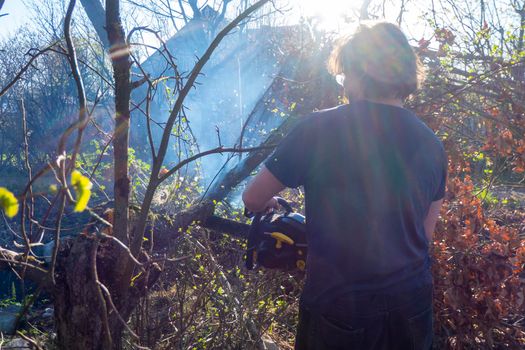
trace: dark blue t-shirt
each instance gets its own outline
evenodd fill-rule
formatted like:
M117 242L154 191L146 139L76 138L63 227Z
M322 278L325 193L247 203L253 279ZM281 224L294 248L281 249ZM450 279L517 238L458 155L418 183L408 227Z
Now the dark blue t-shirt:
M302 299L304 303L313 305L327 296L346 292L401 289L426 281L431 282L428 243L423 224L431 203L444 197L447 163L442 143L428 127L411 112L404 108L358 100L351 104L317 112L306 118L285 138L264 165L287 187L304 186L307 230L309 246L306 282Z

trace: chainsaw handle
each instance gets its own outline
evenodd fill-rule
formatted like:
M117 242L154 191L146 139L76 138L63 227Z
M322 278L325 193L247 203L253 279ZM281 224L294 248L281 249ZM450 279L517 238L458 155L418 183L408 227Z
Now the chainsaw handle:
M287 215L293 211L293 209L291 206L284 198L280 197L275 197L277 200L278 204L284 208L285 210L286 215Z
M274 197L277 201L279 205L285 209L285 211L286 215L291 214L289 213L293 212L293 208L291 206L284 198L280 197ZM245 206L244 211L244 216L248 218L252 218L258 213L256 213L249 211Z
M256 213L253 217L248 236L247 248L245 265L249 271L254 268L254 255L256 246L259 242L258 231L262 215L261 213Z

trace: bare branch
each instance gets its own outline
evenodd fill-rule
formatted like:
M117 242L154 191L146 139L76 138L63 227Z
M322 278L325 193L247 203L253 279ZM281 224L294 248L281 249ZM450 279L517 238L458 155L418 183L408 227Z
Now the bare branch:
M360 20L368 20L369 18L369 11L368 9L371 3L371 0L364 0L360 9Z
M23 333L19 331L17 331L17 336L19 336L26 341L31 344L32 348L36 349L37 350L43 350L44 348L35 340L31 338Z
M62 219L64 212L66 200L65 190L66 189L62 188L59 195L60 197L60 205L59 210L57 214L56 225L56 229L54 237L54 242L55 242L53 250L52 255L49 274L53 284L55 284L55 272L56 262L60 245L60 235L61 231Z
M139 336L129 327L127 323L122 317L115 305L112 299L112 297L107 287L103 284L97 279L96 282L99 287L104 293L106 295L106 299L115 314L119 320L126 329L135 339L139 339Z
M110 46L105 27L105 12L100 0L80 0L84 9L94 28L105 49L109 50Z
M46 289L50 288L52 284L49 278L48 271L39 266L41 264L35 261L34 263L27 262L24 254L20 254L10 250L6 249L0 247L0 270L11 269L15 271L22 271L21 267L26 268L26 273L25 277L33 281L38 284L40 284Z
M186 83L180 92L168 119L157 154L156 162L153 165L149 183L144 198L140 214L133 232L132 242L130 247L132 254L136 255L140 250L145 229L146 221L153 198L153 196L160 182L158 176L164 160L169 142L170 137L170 133L177 118L183 107L183 103L190 90L192 89L197 78L200 74L203 67L208 61L215 50L227 34L255 11L264 5L270 0L259 0L247 9L225 27L212 42L206 51L193 68ZM131 276L132 270L128 265L126 275Z
M52 49L57 43L55 42L43 49L39 50L34 54L31 54L31 49L28 53L31 57L29 61L24 65L11 81L4 87L0 90L0 97L1 97L14 85L31 66L34 60L39 56Z
M74 78L77 90L79 105L79 114L78 118L79 122L78 129L78 133L71 158L70 169L74 167L77 154L79 151L81 141L84 128L87 124L88 120L85 89L78 65L75 48L71 36L71 21L76 2L76 0L70 0L64 21L64 34L65 36L68 54L68 59L73 77Z
M225 197L228 193L251 173L263 161L267 158L272 151L274 147L293 127L297 122L297 118L288 118L273 132L268 137L260 146L251 152L240 162L234 167L223 173L218 175L218 180L214 183L203 197L203 200L219 200Z
M276 145L263 145L265 146L246 148L242 149L233 147L234 148L226 148L222 146L216 147L216 148L201 152L180 162L174 167L169 170L166 174L162 175L159 179L159 184L165 180L174 173L186 165L198 159L208 155L220 153L243 153L264 150L269 149L273 149Z
M94 241L91 253L91 269L92 277L95 283L95 286L100 304L101 312L101 316L104 327L104 334L107 348L111 350L113 342L111 335L108 318L108 312L105 299L100 286L101 284L98 278L97 267L97 259L98 245L99 247L98 241Z

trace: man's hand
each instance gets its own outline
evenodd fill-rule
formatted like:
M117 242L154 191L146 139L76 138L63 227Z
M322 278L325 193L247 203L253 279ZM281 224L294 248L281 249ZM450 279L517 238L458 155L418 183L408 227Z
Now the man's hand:
M273 197L266 203L265 208L265 213L268 213L273 210L277 210L280 208L280 204L278 202L277 197Z
M265 205L264 210L261 211L261 213L265 214L265 215L270 213L275 210L278 210L281 206L278 201L277 197L272 197ZM244 215L249 218L251 218L258 212L254 212L250 211L246 206L245 209L245 213Z
M440 209L444 199L440 199L440 200L432 202L426 217L424 221L424 225L426 236L430 243L432 240L434 230L440 213Z

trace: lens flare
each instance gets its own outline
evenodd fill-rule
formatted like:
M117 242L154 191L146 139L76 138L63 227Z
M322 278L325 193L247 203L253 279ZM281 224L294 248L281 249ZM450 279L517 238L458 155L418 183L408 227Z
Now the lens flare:
M334 30L343 25L347 16L358 10L358 4L354 2L335 0L325 0L321 1L317 0L295 0L294 4L302 13L306 17L315 19L320 29L329 30Z

